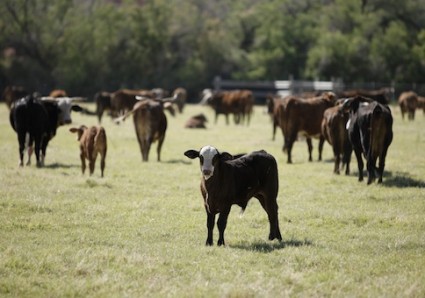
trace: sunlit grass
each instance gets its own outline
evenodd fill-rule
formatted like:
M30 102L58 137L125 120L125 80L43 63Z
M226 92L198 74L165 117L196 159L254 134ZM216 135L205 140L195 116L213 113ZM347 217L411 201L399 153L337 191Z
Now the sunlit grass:
M425 158L423 154L425 147L424 117L420 114L414 122L402 121L398 110L394 109L394 140L389 150L383 185L357 183L357 166L353 155L351 176L333 175L332 153L329 145L324 145L324 162L317 162L317 141L314 141L314 162L308 162L306 142L296 142L293 151L293 164L288 166L281 150L283 142L280 134L274 143L271 139L271 124L262 107L257 107L250 126L225 125L222 117L215 125L212 110L194 105L188 106L183 115L167 116L169 125L162 153L162 162L156 162L156 144L152 147L148 164L142 162L131 119L118 127L105 117L104 122L108 137L108 152L104 179L100 178L99 161L92 177L81 175L78 143L66 127L61 127L48 148L45 168L28 167L18 168L17 138L8 122L8 110L0 104L0 284L0 296L39 297L77 296L115 297L130 296L220 297L313 296L423 297L425 293ZM231 212L226 233L226 247L205 247L206 231L206 218L199 189L199 165L182 154L187 149L197 149L206 144L215 145L219 150L240 153L264 148L278 159L280 185L278 201L280 225L284 241L268 242L268 216L254 198L241 218L236 205ZM182 127L188 117L202 111L209 119L208 130L187 130ZM74 114L74 124L96 124L96 118Z

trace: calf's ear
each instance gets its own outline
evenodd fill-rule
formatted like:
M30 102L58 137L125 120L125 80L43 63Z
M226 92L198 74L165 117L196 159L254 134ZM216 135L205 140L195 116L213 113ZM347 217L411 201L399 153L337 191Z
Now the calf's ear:
M233 157L230 153L226 152L222 152L220 155L220 159L223 160L232 160L233 158Z
M73 127L68 130L72 133L74 133L78 132L78 128Z
M199 151L193 150L186 150L188 151L184 152L184 155L189 158L191 159L195 159L195 158L199 157Z

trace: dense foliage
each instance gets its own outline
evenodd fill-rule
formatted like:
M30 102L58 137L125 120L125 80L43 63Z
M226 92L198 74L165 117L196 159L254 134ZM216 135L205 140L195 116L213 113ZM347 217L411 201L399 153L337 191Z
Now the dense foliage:
M88 95L100 90L112 91L122 87L141 88L184 86L190 90L198 90L210 85L214 77L250 80L286 79L291 76L296 79L340 79L346 82L363 82L368 81L425 83L425 2L421 0L272 0L268 1L252 0L136 0L122 1L100 0L3 0L0 9L0 80L3 88L5 84L18 84L43 92L59 87L75 93Z

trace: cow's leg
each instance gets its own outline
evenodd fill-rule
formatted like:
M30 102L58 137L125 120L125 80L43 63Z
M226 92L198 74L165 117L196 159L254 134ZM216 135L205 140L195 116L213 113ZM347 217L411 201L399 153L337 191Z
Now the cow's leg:
M270 230L268 239L271 240L277 239L281 242L282 238L279 226L278 215L278 205L276 201L277 192L275 196L270 196L268 200L263 196L259 196L257 197L264 210L265 210L268 216L270 226ZM270 199L271 197L275 197L275 199Z
M384 171L385 166L385 162L388 146L385 146L385 147L379 157L379 166L378 171L379 175L378 179L378 183L382 183L382 179Z
M151 145L151 140L144 140L143 143L142 153L142 157L143 161L145 161L147 162L149 157L149 153Z
M313 151L312 139L309 137L307 137L306 140L308 148L309 158L310 163L312 160L312 149Z
M323 149L325 138L322 136L320 136L319 141L318 149L319 155L318 160L321 161L322 159L322 155Z
M106 156L106 150L102 152L101 155L100 167L101 169L101 177L104 177L105 162Z
M358 181L363 181L363 172L364 164L362 158L362 154L361 149L357 149L359 148L355 149L354 150L356 157L358 165L358 172L359 170L358 177Z
M334 151L334 156L335 160L334 165L334 173L339 175L340 173L340 168L341 158L339 153L335 152L335 149Z
M18 133L19 152L19 159L20 157L19 166L22 167L23 165L23 159L25 148L25 133Z
M95 166L97 155L97 154L95 155L90 157L89 159L89 163L90 177L94 172Z
M40 135L36 135L34 138L34 147L36 158L37 163L37 167L41 167L44 165L40 157L40 153L42 148L42 136Z
M160 157L161 150L162 146L165 136L163 136L158 140L157 151L157 161L160 161L161 160Z
M219 216L217 223L217 225L219 232L218 246L225 245L224 237L224 233L225 229L226 229L228 216L230 212L230 207L229 209L222 211Z
M82 174L84 175L86 167L86 164L84 152L81 149L80 156L81 164Z
M207 224L208 234L206 242L206 245L211 246L213 245L213 232L215 221L215 214L212 214L207 211Z

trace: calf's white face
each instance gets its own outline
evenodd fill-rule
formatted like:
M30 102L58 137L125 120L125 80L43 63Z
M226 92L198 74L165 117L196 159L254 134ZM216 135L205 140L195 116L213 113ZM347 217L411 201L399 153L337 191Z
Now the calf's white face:
M207 180L213 176L214 169L214 165L213 163L214 157L218 155L218 150L215 148L211 146L205 146L200 150L199 154L201 171L202 174L206 181Z

